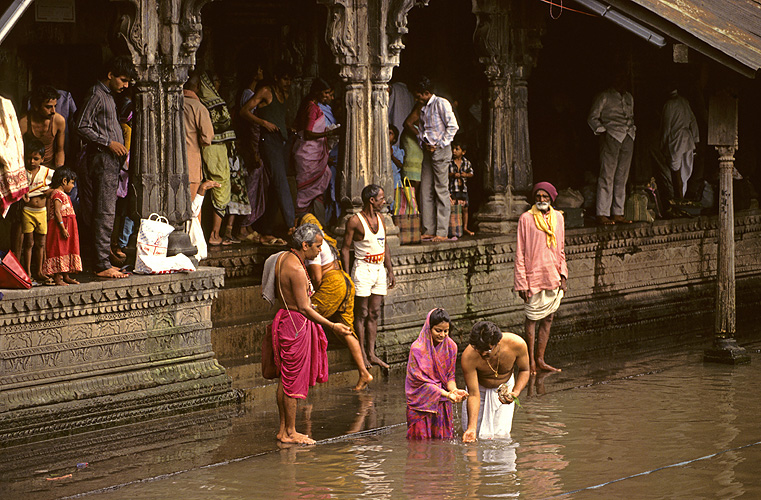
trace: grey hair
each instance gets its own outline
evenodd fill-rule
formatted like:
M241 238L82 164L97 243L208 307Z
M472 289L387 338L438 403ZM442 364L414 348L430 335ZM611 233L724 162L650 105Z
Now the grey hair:
M318 226L310 223L299 225L294 231L292 237L292 248L300 250L302 247L302 243L306 243L309 245L314 244L318 235L322 236L322 232Z

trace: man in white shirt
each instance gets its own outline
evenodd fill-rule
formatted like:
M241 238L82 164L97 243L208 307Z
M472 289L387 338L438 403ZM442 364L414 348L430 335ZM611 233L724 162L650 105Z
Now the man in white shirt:
M614 79L613 85L596 96L588 117L588 123L595 134L600 136L600 173L598 178L596 212L598 224L630 223L623 217L626 194L626 185L630 169L636 130L633 118L634 105L632 95L626 90L626 71L619 71Z
M416 100L422 105L418 139L424 152L421 176L421 209L423 234L422 239L436 242L447 240L450 214L449 184L448 171L452 155L451 143L459 128L457 121L449 101L432 93L433 87L429 79L423 76L413 89Z

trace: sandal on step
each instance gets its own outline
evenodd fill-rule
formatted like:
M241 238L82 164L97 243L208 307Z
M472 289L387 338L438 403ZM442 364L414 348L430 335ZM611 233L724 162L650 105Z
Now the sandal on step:
M284 246L287 244L286 241L280 238L276 237L272 237L271 239L261 239L260 241L262 245L267 246Z

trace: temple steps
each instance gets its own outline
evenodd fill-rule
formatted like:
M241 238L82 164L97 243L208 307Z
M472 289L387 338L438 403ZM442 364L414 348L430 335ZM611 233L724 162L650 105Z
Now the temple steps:
M277 385L277 379L273 380L264 379L261 374L261 365L259 354L247 358L231 359L221 361L225 368L227 375L232 378L232 387L243 394L244 400L252 400L274 397ZM329 378L325 384L317 384L311 391L327 388L336 388L340 387L353 388L357 380L357 371L348 349L342 346L330 346L328 350ZM376 380L381 380L383 376L382 369L374 365L369 371Z

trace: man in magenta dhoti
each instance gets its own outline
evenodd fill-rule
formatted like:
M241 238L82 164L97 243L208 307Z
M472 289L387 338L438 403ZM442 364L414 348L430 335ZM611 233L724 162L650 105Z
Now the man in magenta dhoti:
M531 374L535 374L537 369L550 372L561 371L545 363L544 357L553 318L567 289L566 281L568 276L564 247L564 219L562 213L554 209L551 204L557 196L557 189L549 182L541 182L534 185L533 192L535 203L530 210L521 215L518 223L517 244L514 275L515 288L524 302L526 316L525 323ZM535 332L537 323L539 324L535 357L534 348Z
M314 440L307 435L296 432L295 427L297 399L306 399L308 390L318 382L326 382L328 377L327 342L323 327L331 329L339 335L350 335L351 331L346 325L332 322L319 314L313 309L310 298L314 291L304 262L317 258L323 239L321 230L315 224L304 224L296 229L292 236L292 248L287 252L281 252L268 259L263 278L263 297L277 297L282 303L272 323L273 346L275 362L279 369L280 375L277 391L277 400L281 424L276 438L282 443L315 444Z

